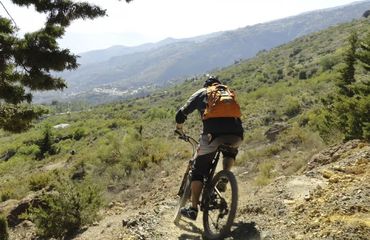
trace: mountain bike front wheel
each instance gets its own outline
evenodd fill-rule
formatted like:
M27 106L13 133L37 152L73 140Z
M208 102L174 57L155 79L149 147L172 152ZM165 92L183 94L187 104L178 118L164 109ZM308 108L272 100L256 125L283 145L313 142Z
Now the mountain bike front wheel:
M181 217L181 213L180 212L181 208L185 206L186 202L190 199L191 191L191 183L190 176L191 175L187 174L185 183L184 184L183 191L178 203L178 205L177 205L174 217L174 224L176 225L178 224Z
M203 216L204 234L207 239L213 240L217 239L221 239L230 232L230 230L235 218L237 208L238 196L238 191L237 182L235 176L232 172L226 170L222 170L215 175L211 183L209 188L206 188L203 196L204 204Z

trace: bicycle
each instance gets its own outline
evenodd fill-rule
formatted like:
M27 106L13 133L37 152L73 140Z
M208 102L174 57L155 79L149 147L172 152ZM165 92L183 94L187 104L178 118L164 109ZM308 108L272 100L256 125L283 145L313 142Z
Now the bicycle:
M237 182L234 174L230 171L226 170L222 170L215 174L218 161L220 157L220 153L226 151L231 151L232 149L226 145L220 145L218 148L215 156L212 161L210 171L204 182L204 186L200 201L200 210L203 211L203 220L204 236L209 240L221 239L227 235L230 231L235 218L237 208L238 196L238 191ZM191 168L196 155L196 150L198 143L195 139L179 132L175 131L176 133L180 135L179 138L191 144L193 149L193 156L188 165L181 183L179 191L177 195L180 196L174 219L174 222L177 226L181 217L180 209L185 206L191 195ZM225 181L224 179L227 179L227 184L231 186L225 189L229 191L222 192L218 188L220 180Z

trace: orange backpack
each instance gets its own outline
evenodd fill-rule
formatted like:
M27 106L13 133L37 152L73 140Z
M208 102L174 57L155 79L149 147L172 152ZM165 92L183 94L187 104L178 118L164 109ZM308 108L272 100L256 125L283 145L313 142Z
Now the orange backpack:
M207 87L207 97L206 95L207 100L206 107L205 111L203 115L203 120L214 118L232 117L236 118L240 118L241 114L240 107L236 100L234 91L230 90L226 85L217 84Z

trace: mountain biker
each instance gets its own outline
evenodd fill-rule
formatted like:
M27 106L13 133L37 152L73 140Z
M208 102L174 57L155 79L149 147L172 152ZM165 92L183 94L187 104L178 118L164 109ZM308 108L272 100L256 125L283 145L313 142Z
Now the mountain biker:
M216 153L218 147L222 144L228 144L236 151L230 152L223 152L223 168L229 170L230 170L234 163L238 150L243 138L243 130L242 123L239 117L223 117L211 118L204 120L203 116L205 112L207 103L207 88L213 85L222 84L216 76L209 76L205 82L202 88L195 92L181 108L176 112L176 130L182 134L183 134L183 124L187 118L187 116L195 110L198 110L202 118L203 126L203 130L201 134L196 156L192 167L191 176L191 206L182 208L180 211L183 216L193 220L197 219L198 209L198 205L201 192L203 188L204 177L209 173L211 162Z

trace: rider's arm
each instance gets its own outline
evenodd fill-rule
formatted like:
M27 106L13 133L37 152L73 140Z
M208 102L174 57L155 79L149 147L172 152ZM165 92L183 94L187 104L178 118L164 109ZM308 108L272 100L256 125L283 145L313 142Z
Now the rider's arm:
M187 101L178 111L176 114L176 121L177 125L182 125L185 121L187 119L187 115L188 115L198 108L199 104L199 101L202 101L201 97L204 91L205 91L204 87L193 94Z

